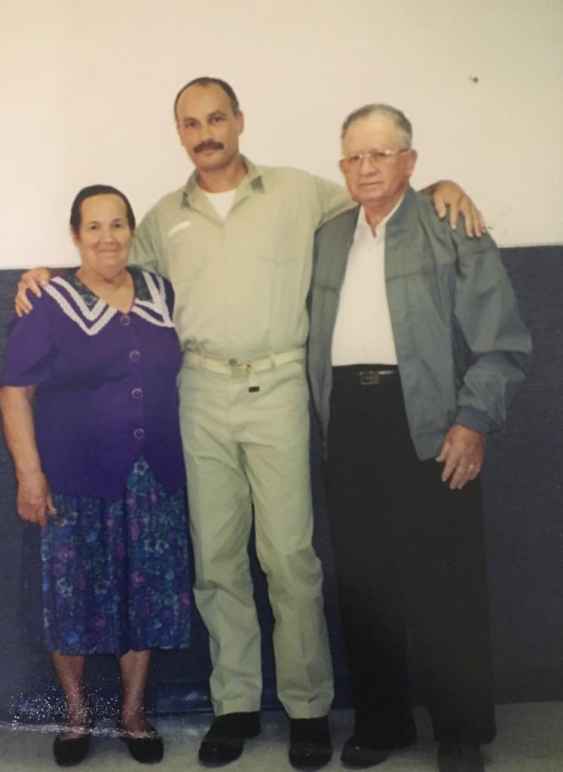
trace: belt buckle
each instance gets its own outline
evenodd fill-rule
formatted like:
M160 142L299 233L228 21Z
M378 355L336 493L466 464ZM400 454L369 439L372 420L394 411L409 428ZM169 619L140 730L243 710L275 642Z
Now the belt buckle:
M231 369L231 375L234 377L243 377L248 376L251 369L251 364L247 362L242 362L234 358L228 360L228 364Z
M360 370L358 373L359 378L359 382L361 386L367 386L378 385L380 382L380 375L378 371L374 370Z

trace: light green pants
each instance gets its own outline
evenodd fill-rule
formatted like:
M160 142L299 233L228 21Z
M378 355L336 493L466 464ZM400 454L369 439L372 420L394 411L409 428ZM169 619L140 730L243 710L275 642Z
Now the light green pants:
M251 394L246 377L236 378L186 366L180 375L181 423L187 470L191 528L195 562L195 600L209 633L213 669L210 682L211 696L216 716L237 711L259 711L262 691L261 643L247 550L254 506L257 555L267 578L269 597L275 620L273 637L278 695L290 718L309 718L327 715L333 698L333 677L323 604L321 566L312 546L313 519L310 484L308 390L303 363L297 361L257 375L259 391Z

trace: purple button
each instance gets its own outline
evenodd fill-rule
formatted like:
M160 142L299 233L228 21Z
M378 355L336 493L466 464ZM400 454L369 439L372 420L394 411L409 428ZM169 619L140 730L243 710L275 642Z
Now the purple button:
M131 321L130 316L126 314L122 314L124 315L121 315L120 320L121 325L126 326L130 325Z
M133 435L136 440L140 440L144 439L145 433L144 429L142 428L137 428L133 431Z
M132 398L136 400L140 400L143 396L143 392L142 388L138 387L136 387L132 389L131 394Z
M139 361L141 357L141 352L138 350L131 350L129 354L129 360L134 363L135 363Z

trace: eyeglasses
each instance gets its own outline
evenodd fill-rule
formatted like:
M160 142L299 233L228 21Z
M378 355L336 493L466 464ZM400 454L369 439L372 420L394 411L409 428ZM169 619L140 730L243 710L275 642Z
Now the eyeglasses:
M364 152L351 155L340 159L340 166L343 172L357 171L360 167L364 159L368 159L372 165L377 164L388 164L394 160L400 155L410 151L410 148L402 148L404 149L392 150L387 149L383 150L371 149Z

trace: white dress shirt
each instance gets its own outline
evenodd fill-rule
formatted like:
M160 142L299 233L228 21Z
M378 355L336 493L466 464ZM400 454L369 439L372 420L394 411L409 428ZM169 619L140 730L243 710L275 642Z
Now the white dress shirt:
M363 207L360 211L352 245L349 255L340 297L332 343L331 353L333 366L360 364L398 364L387 298L385 280L385 225L401 203L402 197L394 209L378 224L375 237L368 222Z

